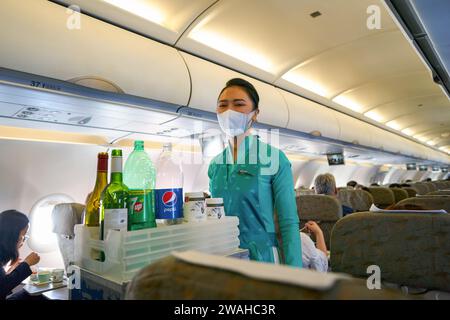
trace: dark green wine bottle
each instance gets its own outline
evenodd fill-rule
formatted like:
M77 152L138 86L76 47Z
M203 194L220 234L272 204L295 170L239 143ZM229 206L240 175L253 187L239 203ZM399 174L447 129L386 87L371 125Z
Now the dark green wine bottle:
M120 230L127 230L128 218L128 212L127 207L129 196L129 188L123 183L122 174L122 150L118 149L112 150L111 163L111 171L110 182L103 191L101 197L100 223L101 227L100 234L100 239L105 240L109 229Z

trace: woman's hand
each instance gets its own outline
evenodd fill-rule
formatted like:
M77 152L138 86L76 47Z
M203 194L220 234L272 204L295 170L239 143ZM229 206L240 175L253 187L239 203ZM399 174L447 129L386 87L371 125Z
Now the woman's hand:
M316 222L312 221L308 221L305 225L306 229L312 233L316 235L318 234L322 234L322 231Z
M30 266L32 266L40 262L40 257L37 253L33 252L32 252L24 259L24 263L25 262Z

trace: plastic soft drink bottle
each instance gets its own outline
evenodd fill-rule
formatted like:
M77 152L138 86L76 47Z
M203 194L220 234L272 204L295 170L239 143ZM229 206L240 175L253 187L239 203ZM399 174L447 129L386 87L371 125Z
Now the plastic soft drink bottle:
M144 149L144 142L139 140L134 143L134 150L129 156L125 164L124 171L124 183L128 186L129 190L128 215L128 230L137 230L156 227L155 214L155 198L154 194L156 174L155 168L150 158Z
M156 221L159 223L168 225L182 223L183 221L183 175L181 165L175 162L172 155L172 143L167 143L163 145L163 151L160 156L157 163L157 172L155 193L156 201Z

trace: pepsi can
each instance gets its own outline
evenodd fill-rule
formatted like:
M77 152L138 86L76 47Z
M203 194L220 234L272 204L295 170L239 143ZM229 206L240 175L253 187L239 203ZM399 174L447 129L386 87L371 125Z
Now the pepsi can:
M155 189L155 199L156 219L157 223L164 224L175 224L183 222L183 188L172 188L170 189Z

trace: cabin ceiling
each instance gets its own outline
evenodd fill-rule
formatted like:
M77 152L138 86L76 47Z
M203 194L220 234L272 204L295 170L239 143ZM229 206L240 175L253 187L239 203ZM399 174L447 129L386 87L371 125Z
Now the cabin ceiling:
M434 82L430 71L409 42L391 16L382 0L217 0L64 0L55 2L78 5L82 11L188 52L327 105L338 110L397 133L450 154L450 101L441 87ZM373 8L380 12L381 29L368 29L367 22L373 15Z

